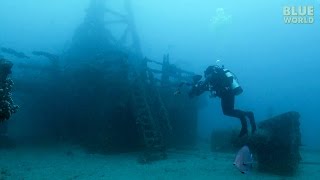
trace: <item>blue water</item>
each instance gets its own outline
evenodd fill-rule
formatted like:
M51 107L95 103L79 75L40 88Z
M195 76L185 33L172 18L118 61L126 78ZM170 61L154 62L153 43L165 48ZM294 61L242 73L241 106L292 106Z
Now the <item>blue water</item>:
M236 106L240 108L254 111L257 121L261 121L275 115L290 111L298 111L301 115L302 144L311 148L319 149L320 125L318 112L320 103L319 59L320 55L319 45L320 39L320 2L315 0L266 0L262 1L246 0L237 2L228 0L132 0L132 6L135 16L135 24L140 40L143 56L161 61L164 54L169 53L171 62L182 68L202 75L206 67L215 64L217 60L236 74L245 92L236 98ZM42 50L63 56L72 42L72 37L76 28L83 22L90 0L31 0L27 1L15 0L1 0L0 5L0 47L9 47L28 54L35 50ZM203 95L208 105L199 109L198 118L198 135L203 138L208 138L213 128L221 128L239 126L239 122L232 118L225 117L222 113L219 99L213 99ZM306 5L315 6L315 22L311 24L285 24L282 10L284 6L304 6ZM13 117L14 121L9 123L9 132L14 136L27 136L32 134L32 127L21 114L26 114L28 110L22 108L22 113L18 113ZM14 64L25 63L35 64L46 66L48 62L20 59L0 53L4 57L10 59ZM118 0L111 0L107 2L109 8L120 12L123 11L123 4ZM29 74L15 66L12 76L16 78L27 78ZM13 93L16 102L21 106L29 106L24 102L26 94L20 93ZM31 73L32 77L43 76L43 71L38 71ZM213 22L220 15L228 20ZM118 29L114 28L113 33L117 34ZM28 102L32 101L32 97L28 97ZM43 122L50 127L50 123Z
M203 1L181 0L174 3L170 1L148 2L141 1L136 5L141 9L137 14L139 29L142 33L142 40L148 56L160 58L164 51L169 51L179 65L180 62L185 68L190 69L198 73L202 73L208 65L214 64L218 60L237 75L244 89L244 93L238 98L237 106L253 110L258 120L267 119L270 109L276 114L287 111L295 110L301 113L301 124L304 144L320 147L319 142L315 140L320 136L317 130L319 124L316 111L319 104L319 82L317 75L319 65L318 58L320 54L318 43L320 39L319 29L320 25L320 18L319 1L253 1L247 0L239 2L227 1ZM288 25L283 22L282 7L292 5L315 5L315 23L310 25ZM231 119L227 120L222 115L218 100L208 100L210 106L204 110L200 124L200 132L209 132L213 126L225 126L225 123L229 124L238 123ZM232 16L232 23L214 29L210 24L210 19L215 16L217 8L224 8L226 14Z

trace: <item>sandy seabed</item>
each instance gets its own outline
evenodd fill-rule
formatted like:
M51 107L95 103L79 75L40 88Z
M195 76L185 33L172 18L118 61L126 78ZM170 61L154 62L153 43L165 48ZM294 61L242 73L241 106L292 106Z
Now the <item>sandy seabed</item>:
M302 149L303 160L296 175L292 177L288 177L259 173L254 169L250 174L242 175L232 164L234 160L235 154L231 153L224 153L210 152L209 147L207 146L193 150L169 150L168 159L143 165L138 163L137 158L140 153L130 153L107 155L95 154L91 154L78 147L70 146L58 146L60 147L40 148L26 148L4 149L0 150L0 180L14 179L21 180L43 180L47 179L66 180L99 179L122 180L166 180L168 179L191 180L236 179L305 179L316 180L320 179L320 151L315 151Z

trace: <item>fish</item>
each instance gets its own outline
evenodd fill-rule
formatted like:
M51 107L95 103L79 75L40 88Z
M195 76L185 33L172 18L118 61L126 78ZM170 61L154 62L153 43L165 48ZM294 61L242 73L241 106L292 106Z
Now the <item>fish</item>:
M239 150L236 156L235 160L233 164L240 172L244 174L248 174L252 169L254 160L253 161L253 156L251 152L250 151L249 147L245 145Z
M3 53L10 54L18 58L23 58L30 59L30 57L26 56L24 53L15 51L14 49L8 48L1 48L1 50Z

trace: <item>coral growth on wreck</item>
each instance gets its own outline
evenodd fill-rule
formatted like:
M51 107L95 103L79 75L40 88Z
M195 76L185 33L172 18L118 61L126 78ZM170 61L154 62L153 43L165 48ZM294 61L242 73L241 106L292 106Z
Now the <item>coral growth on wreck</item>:
M12 62L9 61L4 59L0 59L0 122L2 122L9 119L10 118L12 114L16 112L18 108L18 106L14 104L11 94L12 88L14 83L13 82L9 77L9 76L11 73L11 69L13 65Z

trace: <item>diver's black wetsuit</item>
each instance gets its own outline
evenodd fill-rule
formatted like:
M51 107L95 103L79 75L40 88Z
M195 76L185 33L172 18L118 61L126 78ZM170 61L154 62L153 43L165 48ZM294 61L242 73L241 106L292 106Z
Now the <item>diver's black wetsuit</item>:
M236 117L236 118L240 119L240 120L242 127L241 131L239 136L242 136L246 134L247 132L247 127L246 116L249 118L252 129L252 133L254 133L256 129L255 121L253 112L247 111L247 112L240 110L234 108L235 100L235 95L234 95L231 93L224 93L224 94L220 96L221 100L221 104L222 110L224 115L232 117Z
M205 81L200 83L200 85L196 87L199 93L194 94L199 96L202 92L207 91L213 91L215 96L217 96L221 98L221 105L224 115L237 118L240 119L240 120L242 127L241 131L239 135L240 137L248 133L247 126L246 117L248 117L250 121L252 133L256 132L256 126L253 112L239 110L234 108L235 101L235 97L237 93L235 93L234 89L230 88L231 85L233 81L233 78L230 78L226 76L222 68L220 68L220 70L214 72L207 72L209 67L205 73L205 77L206 77ZM242 91L241 87L238 87L241 89L238 89L241 94Z

